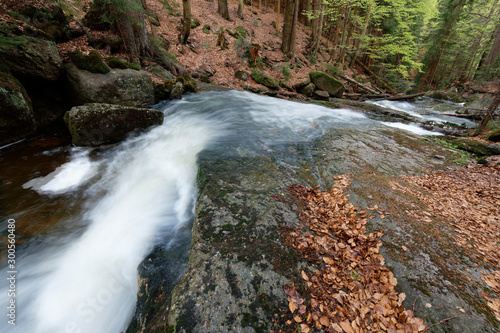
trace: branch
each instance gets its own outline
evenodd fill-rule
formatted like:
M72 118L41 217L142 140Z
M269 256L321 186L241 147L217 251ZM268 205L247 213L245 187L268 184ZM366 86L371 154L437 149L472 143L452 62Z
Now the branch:
M445 322L458 317L459 316L452 316L454 317L447 318L439 322L427 327L424 331L424 332L428 331L433 327L441 324Z

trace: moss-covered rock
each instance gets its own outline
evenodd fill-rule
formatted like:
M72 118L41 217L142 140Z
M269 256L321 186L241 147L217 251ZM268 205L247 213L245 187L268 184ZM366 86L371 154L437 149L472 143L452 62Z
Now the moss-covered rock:
M254 69L251 74L252 79L256 82L265 86L268 88L275 90L279 90L279 85L277 81L271 77L265 74L260 70L256 69Z
M208 34L212 33L211 32L210 26L206 24L205 24L202 29L203 33Z
M110 69L104 62L100 54L96 50L91 50L88 55L83 54L80 50L78 50L70 54L70 58L72 63L74 64L80 69L88 71L92 73L100 74L104 74L109 73Z
M257 87L250 86L242 83L241 87L245 90L248 91L258 94L269 96L275 97L277 94L276 90L271 90L261 86Z
M473 154L479 157L496 155L500 155L500 145L492 143L489 144L465 138L448 136L444 136L439 138L442 139L453 144L457 149L463 150Z
M17 77L29 80L38 80L55 81L59 79L63 72L63 64L56 46L54 42L28 36L18 36L16 37L6 37L1 40L0 55L1 62L3 62L4 66L8 67L10 72Z
M487 140L495 142L500 142L500 129L496 129L496 130L491 131L486 137Z
M88 103L104 103L119 104L129 106L139 106L150 105L154 103L154 88L152 80L146 72L129 69L114 69L105 74L98 74L79 69L75 64L70 63L66 65L66 81L67 97L72 105L82 105Z
M305 87L311 83L311 80L308 76L306 79L292 86L294 90L298 92Z
M311 80L319 90L327 91L331 96L339 98L344 94L345 88L343 84L339 81L325 73L316 71L313 71L308 74Z
M115 69L128 69L141 70L140 66L123 60L117 57L112 56L106 58L106 62L110 68Z
M249 75L248 74L247 72L240 70L235 72L235 77L240 80L244 81L248 80Z
M36 126L31 101L25 89L18 80L8 73L0 72L0 146L25 138L34 133Z
M447 100L458 103L464 102L460 95L456 92L448 91L449 92L443 91L430 91L425 94L425 96L436 99L441 100Z
M137 108L101 103L91 103L81 106L74 107L64 115L64 120L71 134L72 138L74 144L80 146L96 146L116 143L122 141L134 130L143 130L155 125L159 125L163 123L164 113L157 110Z
M314 91L315 91L316 87L314 83L310 83L310 84L301 89L300 92L304 95L308 97L310 97L312 96Z
M170 94L170 99L181 99L184 92L184 86L182 82L179 81L173 84L172 90Z

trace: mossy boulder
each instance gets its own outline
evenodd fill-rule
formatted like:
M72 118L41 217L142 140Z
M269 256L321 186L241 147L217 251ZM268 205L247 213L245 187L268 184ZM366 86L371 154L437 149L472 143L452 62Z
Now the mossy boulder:
M44 5L42 2L42 7L36 7L30 4L20 10L20 14L24 16L26 21L32 26L44 32L53 40L57 42L61 42L67 40L71 31L69 25L69 21L60 5Z
M302 90L305 87L311 83L311 80L308 76L306 79L292 86L294 90L298 92Z
M81 106L74 107L69 111L65 113L64 120L72 136L73 143L78 146L97 146L116 143L122 141L132 132L136 130L144 130L155 125L159 125L163 123L164 116L163 112L156 110L130 107L101 103L92 103Z
M210 26L206 24L205 24L202 29L203 33L208 34L212 33L211 32Z
M31 101L25 89L18 80L8 73L0 72L0 146L25 138L34 133L36 126Z
M38 80L55 81L59 79L63 72L63 64L56 46L54 42L28 36L17 36L1 41L2 46L0 49L0 58L3 65L7 67L12 74L21 80Z
M179 82L174 83L174 84L171 91L169 99L181 99L184 92L184 87L183 83L178 81Z
M242 84L241 86L244 90L249 91L254 93L273 97L277 95L277 94L276 90L271 90L261 86L257 87L250 86L245 84Z
M170 80L175 79L175 76L169 71L163 67L159 65L154 65L147 67L147 70L154 75L159 78L163 80Z
M235 76L238 79L244 81L248 80L249 75L248 74L247 72L240 70L238 71L236 71Z
M265 86L268 88L275 90L279 90L279 85L277 81L271 77L265 74L260 70L256 69L254 69L251 74L252 79L256 82Z
M430 91L425 94L425 96L435 99L442 100L447 100L458 103L464 102L460 95L456 92L448 91L447 92L443 91Z
M334 97L341 98L345 90L344 84L338 80L325 73L317 71L313 71L308 74L313 84L319 89L327 92Z
M113 69L105 74L92 73L88 71L79 69L75 64L70 63L66 65L66 82L67 94L69 101L72 105L82 105L88 103L104 103L117 104L129 106L142 106L154 104L154 88L152 80L148 74L142 70L139 71L130 69Z
M74 64L80 69L88 71L92 73L100 74L104 74L109 73L110 69L104 62L102 58L98 52L94 50L91 50L88 55L83 54L80 50L78 50L70 54L70 58L72 63Z
M117 57L112 56L106 58L106 62L109 67L113 69L128 69L141 70L140 66L123 60Z
M457 149L463 150L473 154L479 157L496 155L500 155L500 145L493 143L487 144L485 143L464 138L448 136L443 136L442 139L453 144Z
M300 92L304 95L308 97L311 97L316 88L315 84L311 83L310 84L301 89Z
M496 129L496 130L491 131L486 137L487 140L495 142L500 142L500 129Z

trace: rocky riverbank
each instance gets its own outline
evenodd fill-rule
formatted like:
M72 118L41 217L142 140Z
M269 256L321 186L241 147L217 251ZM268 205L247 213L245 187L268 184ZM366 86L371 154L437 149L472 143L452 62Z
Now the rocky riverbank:
M284 230L298 225L298 208L287 190L287 185L296 184L330 189L335 175L350 173L353 183L348 192L350 201L361 208L374 207L367 228L373 231L384 230L382 253L398 281L397 290L406 294L405 308L413 310L429 326L448 318L454 318L432 328L434 332L496 332L495 320L482 295L484 288L479 271L487 268L453 244L453 229L440 230L439 225L429 222L425 223L404 213L415 204L410 198L394 189L394 184L407 185L399 174L419 175L429 170L443 170L454 167L454 153L448 149L437 147L426 139L389 128L360 129L356 130L332 130L316 142L283 147L278 151L250 150L235 146L222 160L209 151L200 155L199 192L191 246L187 268L175 288L167 288L160 277L148 274L154 265L161 265L155 258L167 255L157 251L141 265L141 287L137 312L128 332L244 332L293 331L298 325L288 307L287 296L283 288L286 284L298 286L307 293L300 270L311 271L312 265L284 242ZM431 221L442 221L431 215ZM428 233L430 229L440 234Z

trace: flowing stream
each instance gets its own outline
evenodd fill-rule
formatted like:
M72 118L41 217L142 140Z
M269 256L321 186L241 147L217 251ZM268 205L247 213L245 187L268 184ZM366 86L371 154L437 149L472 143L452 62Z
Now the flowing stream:
M76 332L87 333L125 332L134 311L138 286L137 267L154 246L171 247L186 241L181 230L188 230L193 221L196 197L197 155L207 148L222 156L235 152L227 147L274 150L281 145L317 139L329 128L355 128L359 126L385 126L361 113L339 109L334 110L311 104L302 104L236 91L225 92L209 92L187 95L180 101L161 104L156 106L165 112L164 124L111 148L73 148L67 145L46 148L43 144L23 143L0 149L0 165L2 172L0 186L0 216L3 220L16 219L16 309L15 326L7 323L8 316L2 315L0 332L39 333ZM0 304L4 312L9 305L6 258L7 226L1 223L2 251L0 289ZM431 133L409 124L408 129L421 134Z

